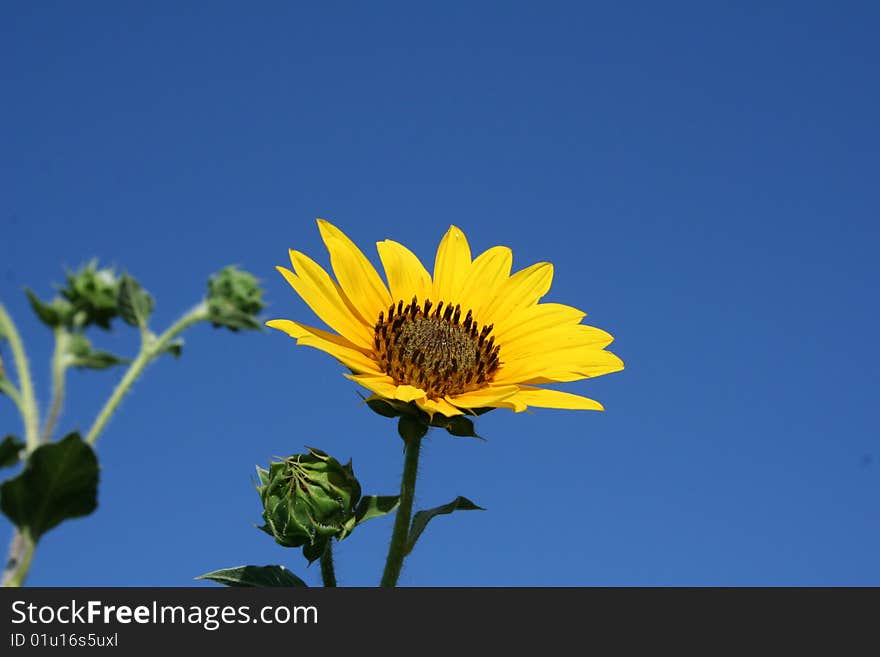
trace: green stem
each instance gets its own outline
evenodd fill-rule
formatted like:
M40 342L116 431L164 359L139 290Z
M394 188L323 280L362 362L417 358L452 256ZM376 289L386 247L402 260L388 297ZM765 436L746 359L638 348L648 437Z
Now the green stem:
M28 574L35 549L35 544L28 532L16 529L10 546L9 555L2 579L2 587L21 587Z
M421 438L414 438L405 442L405 453L404 468L401 480L400 499L381 583L383 587L396 587L406 553L416 482Z
M13 321L4 306L0 303L0 335L5 336L9 342L17 372L19 381L20 401L19 408L21 413L25 431L25 437L28 453L36 448L39 442L38 421L38 413L28 361L21 338Z
M55 429L63 407L65 395L66 352L71 335L63 328L55 328L55 346L51 364L52 386L52 397L49 412L43 430L41 439L43 443L49 441Z
M18 409L22 416L24 415L24 409L21 396L17 388L12 383L12 382L5 378L0 378L0 392L9 396Z
M90 445L94 444L123 398L146 367L155 358L161 354L170 341L191 325L208 318L208 311L207 306L203 301L185 314L161 335L153 340L147 338L142 343L141 351L132 363L97 416L85 439Z
M324 552L321 556L320 563L322 580L325 587L337 587L337 583L335 573L332 552L332 542L328 541Z

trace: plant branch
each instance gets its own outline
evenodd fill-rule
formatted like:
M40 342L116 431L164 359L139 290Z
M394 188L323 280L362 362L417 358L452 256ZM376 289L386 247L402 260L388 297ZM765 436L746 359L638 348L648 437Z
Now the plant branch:
M0 302L0 335L5 336L9 342L13 357L19 381L19 408L24 426L26 443L28 453L38 446L39 439L38 424L38 413L29 366L26 354L21 338L13 321L4 306Z
M190 326L208 318L208 309L205 302L201 302L181 317L158 338L152 339L146 332L139 354L131 364L96 418L85 439L88 444L93 445L103 430L125 395L149 363L163 352L167 346L177 335Z
M40 440L44 443L50 440L59 419L64 404L65 392L65 376L67 367L66 356L70 335L63 327L55 328L55 346L51 364L52 386L52 397L48 414Z

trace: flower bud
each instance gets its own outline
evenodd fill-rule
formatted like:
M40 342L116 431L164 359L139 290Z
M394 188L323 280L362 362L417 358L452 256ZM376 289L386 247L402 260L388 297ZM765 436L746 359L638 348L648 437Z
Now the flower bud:
M267 470L258 468L260 484L257 488L264 507L263 518L266 524L262 529L273 536L278 543L287 547L302 547L308 559L319 557L326 543L333 537L342 538L345 534L345 525L353 516L361 495L361 488L353 473L351 462L344 465L320 450L309 448L309 454L297 454L280 461L273 461Z
M75 272L67 272L67 285L59 290L61 295L72 307L72 321L83 327L93 324L105 329L110 329L110 321L119 314L118 299L119 279L113 269L109 268L98 269L95 260Z
M254 276L229 265L209 279L207 301L210 319L215 327L224 326L234 331L241 329L260 329L262 324L255 317L265 306L262 297L263 292Z

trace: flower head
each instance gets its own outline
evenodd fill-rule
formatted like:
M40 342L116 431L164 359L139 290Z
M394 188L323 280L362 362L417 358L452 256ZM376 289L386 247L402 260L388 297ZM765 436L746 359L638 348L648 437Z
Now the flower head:
M536 263L511 275L512 253L508 247L494 246L473 259L464 232L451 225L438 246L432 277L411 250L389 239L376 244L386 277L387 286L368 259L344 233L327 221L317 220L336 280L305 254L291 249L290 258L293 269L277 268L293 288L334 333L286 319L270 320L266 325L281 330L302 344L328 352L353 372L347 376L372 392L374 398L414 404L431 417L438 413L449 417L493 407L523 411L529 406L572 409L603 410L599 402L574 394L536 386L589 378L624 369L621 359L605 349L614 339L604 330L581 324L585 312L559 303L539 303L551 286L553 267L549 262Z

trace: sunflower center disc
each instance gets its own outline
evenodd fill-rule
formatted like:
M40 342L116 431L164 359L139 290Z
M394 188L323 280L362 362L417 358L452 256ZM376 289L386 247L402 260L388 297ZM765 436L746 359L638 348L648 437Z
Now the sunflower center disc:
M387 316L381 311L375 329L374 345L378 362L397 385L407 384L423 389L430 398L439 398L485 387L499 365L499 347L494 344L494 337L490 337L492 325L484 326L480 329L469 310L462 321L460 306L440 302L431 314L432 302L426 299L422 306L414 297L412 302L404 306L402 301L390 307Z

